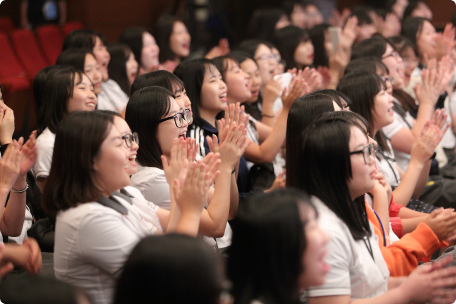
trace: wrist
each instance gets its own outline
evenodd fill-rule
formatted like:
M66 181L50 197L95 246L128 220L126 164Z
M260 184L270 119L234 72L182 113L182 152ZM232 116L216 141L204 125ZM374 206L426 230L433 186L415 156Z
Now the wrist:
M12 137L8 136L4 137L1 137L0 140L0 145L3 145L12 143L13 140Z

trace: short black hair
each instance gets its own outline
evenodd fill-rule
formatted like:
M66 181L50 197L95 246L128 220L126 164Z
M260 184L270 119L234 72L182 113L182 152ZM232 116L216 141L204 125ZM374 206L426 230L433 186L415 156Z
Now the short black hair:
M142 62L141 57L143 46L143 33L148 32L146 33L150 33L148 30L142 27L131 27L133 28L128 28L123 31L119 38L119 42L123 43L129 46L131 50L135 56L135 58L140 68L142 66Z
M141 142L141 147L137 153L137 161L142 166L163 169L161 159L162 151L157 137L160 120L171 110L171 102L170 98L174 96L170 91L162 87L156 86L149 86L134 92L131 96L126 108L125 119L133 132L137 132Z
M184 84L188 96L191 102L191 105L193 117L193 123L198 126L201 126L203 123L200 113L199 108L201 104L201 90L205 75L206 69L217 68L213 61L205 58L201 58L182 62L178 65L174 71L174 74L182 80Z
M220 270L221 262L216 254L204 241L180 234L168 234L159 236L149 236L141 240L135 247L126 262L119 280L113 304L146 303L186 303L217 304L222 290L222 274ZM171 286L180 292L170 291Z
M61 66L56 65L52 65L44 68L39 71L36 75L33 82L33 96L35 101L37 118L39 116L41 105L42 107L43 100L43 96L46 83L50 75L59 69L64 68Z
M87 29L78 29L80 30L75 30L68 34L64 41L64 43L62 48L62 52L70 48L88 48L92 51L95 46L97 36L105 46L107 44L104 35L99 32L93 30Z
M136 78L132 85L131 90L131 94L132 94L141 89L146 87L153 86L159 86L164 88L175 94L176 91L182 91L185 89L183 81L178 77L172 73L165 70L158 70L160 71L155 71L140 75Z
M159 60L161 64L169 60L174 60L176 55L172 51L170 45L170 38L173 31L174 25L177 22L181 22L185 24L179 17L167 14L162 16L157 20L154 31L155 38L158 45L160 49L159 56Z
M56 64L57 65L66 66L70 66L82 71L84 71L84 67L86 55L90 53L93 57L94 55L91 48L76 48L72 47L74 48L69 48L62 52L57 59Z
M296 49L301 42L304 42L310 39L308 32L298 27L294 26L288 26L281 29L275 31L274 36L274 43L279 51L282 57L286 63L286 69L291 69L299 66L298 65L295 60L294 55Z
M43 194L43 207L50 213L55 215L59 211L75 207L83 203L98 201L101 196L101 190L97 187L96 173L93 167L93 163L99 152L102 144L107 136L114 121L114 115L100 111L79 111L70 114L63 119L56 133L54 149L51 168Z

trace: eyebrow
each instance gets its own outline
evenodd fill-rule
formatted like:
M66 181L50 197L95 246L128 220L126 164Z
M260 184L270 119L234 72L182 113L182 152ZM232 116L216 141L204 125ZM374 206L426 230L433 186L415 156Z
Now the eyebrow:
M121 136L116 136L111 139L112 141L117 140L117 139L122 140Z

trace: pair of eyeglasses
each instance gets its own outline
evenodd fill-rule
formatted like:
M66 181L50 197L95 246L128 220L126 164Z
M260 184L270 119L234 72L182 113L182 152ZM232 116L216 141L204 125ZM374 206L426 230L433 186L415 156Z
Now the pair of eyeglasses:
M392 51L391 53L382 57L382 59L385 59L389 57L394 57L396 59L402 58L401 57L397 51Z
M278 61L278 55L274 54L269 55L263 54L265 55L257 56L259 57L255 58L255 60L270 61L268 60L273 59L277 61Z
M138 146L139 144L139 138L137 133L135 132L131 133L133 134L126 134L121 137L125 142L127 146L128 147L132 147L132 143L135 142Z
M394 86L394 78L392 77L382 77L382 79L386 82L390 82L392 86L393 84Z
M191 122L192 116L190 109L186 109L182 111L184 112L178 113L175 114L175 115L165 118L161 119L159 123L172 119L174 119L174 120L176 127L181 128L184 120L184 118L186 122L189 123Z
M365 147L361 150L350 152L350 155L357 154L362 154L364 159L365 164L368 165L372 163L371 158L370 159L371 155L375 160L375 148L373 143Z

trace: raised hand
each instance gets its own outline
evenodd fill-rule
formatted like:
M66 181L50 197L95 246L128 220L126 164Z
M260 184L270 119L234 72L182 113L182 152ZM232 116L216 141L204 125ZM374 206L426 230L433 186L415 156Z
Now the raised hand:
M12 137L15 129L15 125L14 114L13 110L7 106L2 102L1 101L0 108L0 144L7 144L12 142Z
M282 82L280 76L276 79L273 78L275 77L271 77L266 86L265 89L263 96L263 103L266 103L273 104L275 100L279 97L282 90Z
M20 175L26 175L27 173L32 167L35 163L37 158L36 137L36 131L33 131L30 136L28 141L21 147L20 152L19 159L20 157Z
M422 134L418 139L414 141L411 151L411 158L417 160L423 164L430 159L431 155L432 156L437 145L440 141L443 135L439 129L435 126L431 126L428 121L423 128ZM445 132L448 126L444 128Z
M286 170L284 169L275 179L271 187L263 192L266 192L264 193L272 191L276 189L281 189L286 187L286 180L285 173L286 175Z
M340 38L340 44L349 49L351 48L357 35L359 30L357 24L358 26L358 21L356 16L349 17L341 33Z
M439 60L445 56L450 55L452 51L456 45L455 36L456 31L452 24L448 23L445 27L443 33L436 33L435 39L436 47L436 56L437 60Z
M283 105L284 108L289 109L295 100L305 94L309 91L309 87L301 74L298 73L298 76L293 79L290 83L289 89L285 88L281 96Z
M421 73L422 83L415 86L415 93L420 104L423 103L427 103L435 107L440 95L441 89L441 77L437 73L436 69L434 68L432 69L423 69ZM434 66L434 60L428 61Z
M12 144L9 144L0 162L0 188L6 191L10 190L14 184L20 172L20 145L17 141L13 140Z
M446 89L450 82L452 78L455 71L455 68L454 61L451 57L447 55L442 58L437 64L438 70L438 74L441 80L440 88L440 92L441 92Z
M205 169L206 166L200 161L190 164L184 183L181 185L179 181L175 178L173 189L174 195L177 204L182 213L187 212L195 214L201 214L203 208L207 200L207 196L210 184L210 179L209 174L206 174Z
M454 239L456 232L456 213L451 209L437 209L427 216L424 222L431 228L434 233L441 241Z
M387 38L395 36L399 36L400 34L401 25L399 17L394 13L388 13L386 16L384 23L383 21L381 32L383 37Z
M309 92L310 93L318 90L321 84L316 70L314 68L310 69L311 68L307 67L302 71L302 76L305 81L307 84Z
M187 141L181 138L177 139L177 138L173 140L173 144L170 155L170 160L169 163L165 156L161 155L162 164L166 179L171 189L174 185L174 180L177 180L183 185L187 172L189 161L187 157Z

